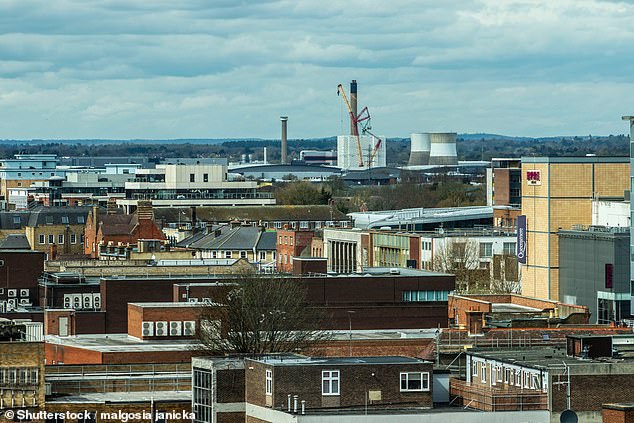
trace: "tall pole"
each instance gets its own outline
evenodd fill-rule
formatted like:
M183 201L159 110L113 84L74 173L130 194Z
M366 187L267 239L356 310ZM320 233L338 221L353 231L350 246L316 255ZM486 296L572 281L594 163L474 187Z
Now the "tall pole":
M281 159L280 164L287 164L287 126L288 116L280 116L281 124Z
M352 332L351 315L356 312L354 311L349 310L347 313L348 313L349 323L349 356L352 357Z

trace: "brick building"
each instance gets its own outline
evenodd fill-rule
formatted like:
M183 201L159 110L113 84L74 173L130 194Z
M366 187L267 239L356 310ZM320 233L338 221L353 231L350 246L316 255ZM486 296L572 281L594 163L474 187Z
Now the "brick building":
M0 378L2 385L0 392L0 412L10 409L27 409L31 411L37 411L44 406L45 393L44 374L44 342L23 341L26 330L25 325L8 322L1 322L0 327Z
M286 228L277 230L277 272L291 273L293 269L293 257L300 256L307 247L309 255L312 238L314 237L314 232L306 230L295 230Z
M40 207L30 213L29 219L26 228L26 236L33 250L41 251L47 253L51 259L61 256L76 255L83 255L84 248L83 244L84 240L84 233L86 218L89 211L89 207Z
M631 334L611 337L581 337L585 342L595 346L581 351L578 355L572 347L569 351L564 347L538 347L509 350L502 349L474 351L467 352L464 370L465 378L451 380L451 393L455 403L486 411L501 411L541 409L550 411L553 419L558 419L558 415L569 408L575 411L582 421L600 421L603 403L631 402L630 389L625 388L634 383L634 362L631 357L632 351L628 343L633 339ZM611 339L606 348L598 348L599 342L604 342ZM612 347L619 352L613 359ZM576 343L569 338L569 347ZM567 390L571 393L568 399Z
M408 409L413 410L431 409L432 405L432 363L424 360L395 356L381 357L331 358L319 357L314 358L292 355L251 358L194 358L192 363L193 371L193 404L196 422L237 421L268 422L286 421L292 414L317 415L324 413L343 412L351 414L375 413L380 410L399 409L401 413Z
M624 192L630 190L630 161L628 157L522 157L522 215L526 215L527 253L527 261L522 270L522 295L555 300L560 300L559 273L559 238L556 233L560 230L570 230L575 225L592 225L592 201L599 199L624 199Z
M140 201L135 214L120 214L113 203L109 203L107 212L104 214L97 206L93 207L87 219L85 230L85 234L84 253L94 258L98 258L99 244L102 243L107 245L130 244L137 244L139 239L156 240L165 240L166 238L154 221L154 216L151 203L146 201Z
M37 251L13 250L0 250L0 312L7 312L28 305L39 304L38 280L42 273L44 265L45 253Z

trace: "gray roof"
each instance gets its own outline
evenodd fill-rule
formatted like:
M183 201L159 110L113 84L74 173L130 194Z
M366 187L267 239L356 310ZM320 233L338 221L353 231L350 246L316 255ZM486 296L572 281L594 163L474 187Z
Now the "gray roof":
M277 235L276 231L267 231L261 233L260 237L257 242L256 250L260 251L269 250L276 250Z
M230 228L219 236L215 238L204 247L199 247L201 248L211 250L251 250L256 244L258 240L260 232L259 228L254 226L239 226L234 228Z
M85 223L91 207L41 207L31 211L27 226L32 227L43 225L64 225L68 224L73 225L84 225Z
M420 359L400 356L360 357L304 357L296 355L285 356L283 355L277 355L275 356L266 356L260 359L252 359L255 361L270 364L274 366L305 366L309 365L320 366L329 366L366 365L392 365L423 364L431 362Z
M9 229L20 229L26 227L30 217L31 212L27 210L22 210L20 211L4 211L0 212L0 229L6 230Z
M31 248L30 244L25 234L9 234L0 244L0 250L30 250Z

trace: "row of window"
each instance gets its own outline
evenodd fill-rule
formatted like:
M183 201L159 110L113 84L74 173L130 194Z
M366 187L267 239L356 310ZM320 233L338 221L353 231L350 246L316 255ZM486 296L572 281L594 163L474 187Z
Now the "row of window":
M204 173L203 176L203 182L209 182L209 175L206 173ZM190 174L190 183L194 183L196 178L195 179L195 174Z
M211 250L211 258L227 258L229 259L234 257L234 252L229 250L225 251L221 251ZM243 251L236 252L236 257L243 258L248 258L248 251ZM259 251L258 256L259 260L266 260L267 251ZM272 252L273 258L271 259L275 260L276 256L276 252L274 251Z
M282 245L293 245L293 236L281 236L280 234L279 239L279 244Z
M4 386L19 385L33 385L39 383L38 372L38 367L29 367L27 368L0 368L0 385Z
M39 234L39 244L45 244L48 237L48 244L55 244L55 234L48 234L48 236L45 234ZM64 244L65 238L64 234L57 234L57 244ZM77 244L77 238L76 234L72 233L69 236L69 240L71 244ZM80 234L79 240L80 244L84 242L84 235Z
M501 364L491 364L488 368L486 362L473 361L471 371L472 377L478 377L482 383L487 383L489 375L491 385L504 384L521 388L547 391L547 385L542 379L540 373L535 371L530 371L523 369L506 367Z
M437 290L418 290L414 291L403 291L402 293L403 301L408 302L414 302L437 301L448 301L449 291Z
M400 372L400 392L414 392L429 391L429 372ZM340 395L340 371L336 370L324 370L322 373L322 396L336 396ZM273 377L272 370L266 370L265 387L265 391L266 395L272 395L273 391Z

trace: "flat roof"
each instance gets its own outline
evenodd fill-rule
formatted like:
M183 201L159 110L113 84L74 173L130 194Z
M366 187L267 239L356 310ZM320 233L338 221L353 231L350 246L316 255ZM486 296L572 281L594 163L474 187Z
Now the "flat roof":
M286 356L266 356L260 359L249 358L250 360L273 365L274 366L313 366L334 365L387 365L410 364L427 364L432 362L415 358L400 356L385 356L379 357L375 356L363 357L316 357Z
M543 156L539 157L529 157L525 156L521 158L522 164L527 163L577 163L581 164L588 163L630 163L630 158L627 156L574 156L552 157Z
M203 307L201 306L207 305L200 302L137 302L133 303L129 303L127 304L143 308L145 307L160 308L183 308L187 307L192 308Z
M540 312L543 310L537 308L510 303L492 303L491 305L493 313L503 313L507 312L509 313L528 312Z
M185 391L158 391L118 392L96 393L85 393L77 395L72 395L60 397L47 397L46 402L58 404L63 403L84 403L88 404L93 403L148 403L148 407L151 400L155 402L180 401L187 402L191 401L191 390Z
M54 344L106 353L111 352L163 352L190 351L195 347L201 345L196 340L186 339L146 340L142 340L125 334L86 334L69 337L62 337L55 335L45 335L45 343Z

